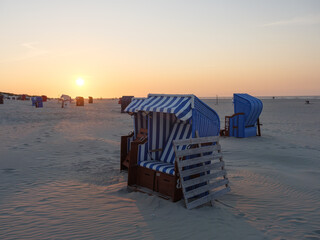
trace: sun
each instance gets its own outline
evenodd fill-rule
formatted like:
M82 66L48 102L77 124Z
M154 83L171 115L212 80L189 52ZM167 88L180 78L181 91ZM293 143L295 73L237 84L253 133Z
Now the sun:
M84 84L84 80L81 78L79 78L76 80L76 84L79 86L83 86Z

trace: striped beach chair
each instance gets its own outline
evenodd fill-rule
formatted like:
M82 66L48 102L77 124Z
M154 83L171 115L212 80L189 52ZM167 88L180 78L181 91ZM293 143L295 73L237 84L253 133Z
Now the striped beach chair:
M129 153L128 174L128 186L132 188L137 189L170 198L174 201L181 199L182 193L178 183L178 175L173 144L173 140L189 139L196 136L202 137L211 136L216 136L219 134L220 126L219 116L215 111L194 95L178 95L156 94L149 94L147 98L133 98L131 102L124 111L133 116L133 122L134 130L132 134L121 138L121 162ZM146 128L148 133L147 138L143 141L135 141L137 132L142 128ZM183 149L188 146L182 146Z

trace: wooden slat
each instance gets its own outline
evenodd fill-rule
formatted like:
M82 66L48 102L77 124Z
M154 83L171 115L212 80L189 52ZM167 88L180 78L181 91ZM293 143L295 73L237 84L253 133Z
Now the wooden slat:
M225 176L226 174L226 170L222 170L217 172L208 174L203 176L188 180L184 181L183 182L183 187L185 188L201 183L205 182L218 177Z
M210 193L209 195L203 197L193 201L189 203L187 203L187 208L190 209L194 208L217 198L220 196L224 195L225 193L230 192L230 186L219 191Z
M175 151L176 157L177 158L185 156L187 156L195 154L199 154L204 153L217 151L221 150L221 146L219 145L213 145L211 146L207 146L203 147L195 148L188 149Z
M179 140L174 140L173 143L175 146L182 145L196 144L212 142L217 142L219 141L219 137L217 136L213 136L211 137L207 137L195 138Z
M216 182L207 184L208 185L202 186L200 187L189 191L185 193L184 197L187 199L191 198L192 197L196 196L200 194L211 190L221 186L225 185L229 183L229 180L227 179L221 179Z
M226 171L224 168L225 165L222 159L221 148L220 144L218 142L220 137L206 137L202 138L195 138L183 140L177 140L173 142L176 158L175 158L179 171L182 188L187 209L191 209L211 201L213 205L214 199L230 191L230 187L228 185L229 181L226 176ZM192 148L181 150L177 149L182 145L184 146L188 145ZM197 164L202 165L188 169L182 169L191 166L196 165ZM194 189L187 192L186 188L193 186ZM184 159L191 155L196 157ZM207 143L216 143L214 146ZM221 188L217 191L212 191L217 188ZM197 197L200 195L204 195L206 196ZM223 177L223 179L219 179L219 177ZM213 161L219 159L219 161ZM203 193L209 193L206 195ZM196 186L197 185L203 185L201 186ZM186 180L185 178L190 178Z
M204 165L185 170L179 171L181 176L182 177L186 177L197 174L205 172L212 170L219 170L224 166L224 162L222 161L220 162L218 162L211 164Z
M216 154L204 155L206 156L196 157L191 159L187 159L185 160L179 161L179 167L183 168L181 167L189 166L195 164L202 163L213 160L222 158L222 154L220 153L214 153ZM181 170L180 168L178 169Z

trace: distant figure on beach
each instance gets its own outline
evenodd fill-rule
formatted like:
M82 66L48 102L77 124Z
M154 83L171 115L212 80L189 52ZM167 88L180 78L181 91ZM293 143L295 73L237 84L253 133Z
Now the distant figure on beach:
M311 101L307 100L306 99L305 104L310 104L310 102Z

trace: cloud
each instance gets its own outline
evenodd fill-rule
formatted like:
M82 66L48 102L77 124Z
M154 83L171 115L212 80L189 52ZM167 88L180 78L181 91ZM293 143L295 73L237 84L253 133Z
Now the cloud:
M51 53L48 51L38 47L39 43L40 42L28 42L19 44L21 48L22 46L22 52L21 52L15 56L10 57L12 58L7 58L3 60L0 60L0 63L8 63L12 62L21 61L45 55Z
M21 46L26 47L28 51L24 57L23 58L25 59L34 57L44 55L49 53L49 51L45 50L42 49L38 47L39 43L37 42L28 42L26 43L22 43Z
M312 15L314 16L309 16L294 18L286 20L284 20L268 23L263 25L264 27L281 26L292 26L299 25L297 26L304 25L309 25L320 24L320 15Z

